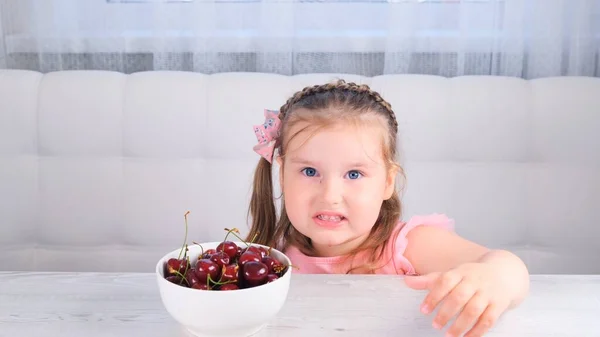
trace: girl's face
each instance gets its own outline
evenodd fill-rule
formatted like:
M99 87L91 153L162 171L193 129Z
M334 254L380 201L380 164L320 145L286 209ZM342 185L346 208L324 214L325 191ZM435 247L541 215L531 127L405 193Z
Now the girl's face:
M395 175L387 170L382 153L382 127L374 125L359 128L348 125L341 125L334 128L323 129L312 135L305 131L290 140L287 146L284 165L281 167L281 158L277 157L280 167L280 181L284 195L287 214L293 226L301 233L311 239L314 247L319 256L335 256L347 254L363 242L368 236L378 217L382 203L393 195ZM293 134L305 125L297 125L289 131Z

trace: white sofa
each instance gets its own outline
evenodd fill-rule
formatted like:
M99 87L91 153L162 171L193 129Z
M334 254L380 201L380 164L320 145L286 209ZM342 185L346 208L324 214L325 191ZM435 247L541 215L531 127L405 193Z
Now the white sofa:
M251 127L263 121L263 108L278 109L288 96L304 86L338 78L369 84L391 102L400 123L400 145L409 181L404 195L405 219L415 214L444 213L455 219L458 233L494 248L511 249L525 260L532 273L600 273L600 78L549 78L528 81L514 78L486 77L447 78L415 75L398 75L369 78L350 75L313 74L292 77L255 73L227 73L210 75L180 72L153 72L130 74L95 71L42 73L4 69L0 73L0 270L71 271L150 271L161 255L180 246L184 237L184 213L189 209L189 241L220 241L225 234L224 227L237 227L247 234L246 215L252 172L259 157L251 150L256 140Z

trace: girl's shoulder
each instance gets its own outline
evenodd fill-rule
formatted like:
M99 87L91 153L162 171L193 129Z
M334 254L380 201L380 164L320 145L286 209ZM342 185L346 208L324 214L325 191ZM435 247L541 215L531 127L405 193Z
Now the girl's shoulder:
M435 214L423 215L418 215L411 217L407 222L399 221L391 239L387 247L388 252L386 254L392 264L388 269L392 268L397 274L415 275L415 270L411 263L404 255L408 242L408 235L410 231L419 226L430 226L452 231L454 230L454 220L443 214L433 213Z

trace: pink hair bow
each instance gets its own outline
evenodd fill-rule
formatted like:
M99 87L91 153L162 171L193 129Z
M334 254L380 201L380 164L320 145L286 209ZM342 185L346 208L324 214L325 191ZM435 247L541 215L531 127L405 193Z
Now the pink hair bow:
M258 141L258 144L253 147L254 151L266 159L270 163L272 163L273 152L276 139L279 135L279 130L281 125L281 121L278 117L279 111L264 109L265 122L261 125L254 125L254 131Z

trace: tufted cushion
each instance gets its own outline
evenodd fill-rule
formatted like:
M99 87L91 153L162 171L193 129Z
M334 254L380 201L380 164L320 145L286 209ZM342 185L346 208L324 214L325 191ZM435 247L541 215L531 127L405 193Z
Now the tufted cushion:
M256 73L227 73L210 75L181 72L153 72L130 74L94 71L42 73L2 69L0 79L0 270L151 271L157 259L170 250L178 248L184 239L184 212L190 210L189 241L221 241L225 227L238 227L246 234L246 215L253 170L258 158L251 149L256 140L251 126L262 122L264 108L278 109L295 90L339 77L368 84L390 101L398 116L402 158L408 179L404 192L405 219L415 214L444 213L455 219L458 233L489 246L513 250L524 259L533 273L599 273L600 227L596 212L600 199L600 78L566 77L531 80L497 77L467 77L447 78L419 75L391 75L369 78L352 75L311 74L291 77Z

